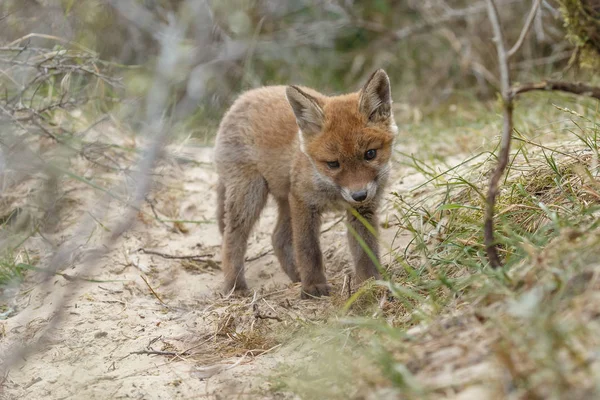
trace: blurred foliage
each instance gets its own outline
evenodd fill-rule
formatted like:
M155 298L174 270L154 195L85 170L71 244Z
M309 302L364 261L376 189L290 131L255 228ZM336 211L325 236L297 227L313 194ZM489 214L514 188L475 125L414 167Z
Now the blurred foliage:
M185 32L192 71L189 80L180 82L176 101L185 99L199 107L202 117L216 118L240 90L267 84L298 83L314 87L325 92L340 92L357 89L365 78L376 68L386 68L393 82L397 97L410 104L435 106L456 91L473 91L482 98L491 97L497 87L495 55L484 2L464 0L374 0L187 0L4 0L0 6L0 40L6 43L33 32L61 37L92 49L103 59L127 65L153 66L158 47L158 25L174 19L191 22ZM566 40L557 8L545 1L542 10L520 53L514 58L515 78L522 80L549 74L563 67L570 54L570 44ZM530 1L498 0L508 42L515 43L530 6ZM128 72L124 81L134 96L148 88L151 77L143 68ZM49 41L42 38L32 38L32 46L48 45ZM130 12L136 5L139 11Z
M560 0L561 8L568 39L576 46L577 50L574 60L580 65L585 67L596 68L600 67L600 1L596 0Z

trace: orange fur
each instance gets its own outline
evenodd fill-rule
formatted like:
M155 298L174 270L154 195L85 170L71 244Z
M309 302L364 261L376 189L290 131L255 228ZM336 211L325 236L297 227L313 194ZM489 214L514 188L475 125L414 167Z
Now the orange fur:
M332 208L355 208L375 229L377 225L376 210L387 179L393 142L396 129L391 110L391 95L388 76L380 70L375 72L359 92L339 96L329 97L307 88L276 86L259 88L245 93L237 99L222 120L216 140L215 161L219 176L218 203L219 226L223 236L222 256L226 290L246 290L243 268L248 236L266 201L268 192L275 197L280 212L273 238L274 250L284 270L293 281L302 281L302 296L328 295L329 291L324 272L318 237L322 212ZM376 266L352 235L348 237L359 281L379 276ZM348 211L348 222L377 256L378 250L376 237Z

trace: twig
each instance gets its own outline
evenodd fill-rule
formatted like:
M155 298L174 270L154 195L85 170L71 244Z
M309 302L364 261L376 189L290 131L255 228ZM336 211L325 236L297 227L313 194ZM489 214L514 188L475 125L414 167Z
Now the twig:
M255 256L249 257L248 256L245 260L246 262L250 262L255 261L265 256L269 255L273 253L273 251L274 250L270 249L262 252Z
M86 128L79 132L75 134L78 135L84 135L88 133L97 126L102 123L110 119L110 115L107 114L98 119Z
M155 207L155 201L150 199L147 195L145 199L146 203L150 206L151 210L154 215L155 219L160 223L168 228L168 224L162 220L159 216L157 211ZM167 258L173 258L173 256L169 256L171 257L164 257ZM138 251L142 250L144 249L140 249ZM165 256L163 255L161 254L161 256Z
M156 337L152 339L151 339L146 347L147 349L152 350L152 345L163 338L163 337L164 336L160 335Z
M159 256L163 258L170 259L185 260L202 261L206 261L207 258L213 257L213 254L195 255L191 255L179 256L162 253L157 251L147 250L143 248L140 248L136 251L146 254Z
M19 44L26 40L28 40L35 37L40 38L54 40L65 44L71 46L75 47L89 54L96 55L94 51L87 48L81 45L70 40L55 36L51 35L34 33L30 33L10 43L5 47L10 49L15 47Z
M36 377L36 378L31 380L28 384L24 386L24 389L28 389L29 388L35 384L41 382L42 380L42 378L40 377Z
M494 215L495 203L498 191L498 184L508 163L513 125L513 99L510 93L510 78L507 54L504 45L504 40L497 10L493 0L487 0L488 8L488 16L494 32L494 40L497 50L500 74L503 106L503 129L498 163L492 175L489 186L487 195L484 228L484 239L487 255L491 265L494 269L502 266L494 240Z
M526 36L530 29L540 6L541 0L534 0L534 2L531 9L524 26L517 41L514 45L507 53L507 58L511 58L515 54L516 54L522 45Z
M557 62L563 60L568 59L573 55L572 51L563 51L556 53L546 57L541 57L529 60L524 60L513 64L513 67L517 68L523 68L537 66L542 66L551 65Z
M185 351L180 353L174 352L164 351L146 350L142 350L140 351L135 351L128 354L131 355L156 355L171 356L176 357L189 356L190 354L186 352Z
M321 230L321 234L325 233L329 231L342 222L345 218L344 215L336 220L327 227Z
M488 8L488 16L492 25L494 36L493 40L496 46L498 57L499 66L501 82L501 87L503 98L507 95L510 87L510 78L508 65L507 52L506 54L504 39L500 22L496 6L493 0L487 0Z
M560 91L594 98L600 100L600 87L592 86L582 83L574 83L559 81L544 81L536 83L528 83L512 87L510 91L510 96L514 97L518 94L533 91Z
M165 306L169 307L168 306L160 297L154 290L146 279L143 275L139 275L146 284L150 290L152 294L156 297L159 302Z

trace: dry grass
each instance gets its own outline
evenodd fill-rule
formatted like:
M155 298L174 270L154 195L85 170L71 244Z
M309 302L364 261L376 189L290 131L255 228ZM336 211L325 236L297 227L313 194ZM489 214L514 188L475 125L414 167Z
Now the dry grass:
M466 158L469 162L457 162L455 157L444 157L437 162L405 157L411 168L424 176L428 182L405 193L398 193L396 220L389 222L411 232L413 239L409 247L395 252L389 298L375 285L363 287L361 295L345 307L367 317L345 317L324 331L329 335L316 347L323 355L279 375L281 391L287 390L306 398L313 398L318 387L323 398L452 398L460 393L478 398L595 398L598 394L598 361L595 353L600 326L597 322L598 290L600 225L598 221L600 210L599 162L597 137L600 130L594 103L573 103L567 98L553 98L551 102L562 106L539 108L539 97L519 110L518 141L497 203L498 238L506 267L498 272L488 268L482 241L483 193L494 159L485 149ZM480 123L475 119L457 135L461 136ZM361 366L338 371L347 362ZM453 137L438 132L444 142L451 142ZM426 144L422 155L428 158L430 144ZM459 140L447 153L463 145ZM311 373L302 374L309 364ZM549 124L549 114L556 118Z

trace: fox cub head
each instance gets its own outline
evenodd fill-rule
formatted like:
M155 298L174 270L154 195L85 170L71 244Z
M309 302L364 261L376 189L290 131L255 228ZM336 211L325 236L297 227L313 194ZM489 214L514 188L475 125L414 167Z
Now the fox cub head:
M360 92L334 97L312 96L305 91L295 86L289 86L286 91L287 98L294 112L299 128L299 138L301 149L309 158L314 166L318 179L339 191L345 201L353 205L370 202L375 196L379 187L386 181L389 170L392 145L397 129L391 110L391 94L389 78L385 72L381 69L373 73Z

